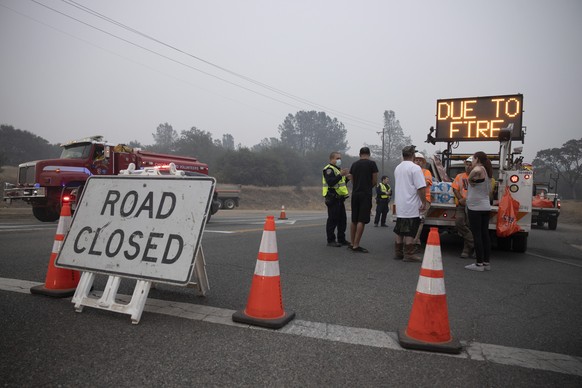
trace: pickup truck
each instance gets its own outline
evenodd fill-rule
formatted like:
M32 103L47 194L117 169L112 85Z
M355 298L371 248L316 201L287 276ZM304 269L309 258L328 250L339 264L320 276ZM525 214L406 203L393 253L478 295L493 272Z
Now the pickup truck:
M561 204L558 194L548 192L553 188L547 183L541 183L535 182L533 186L532 211L532 225L536 225L541 228L547 223L549 230L556 230L558 222L558 218L560 214Z

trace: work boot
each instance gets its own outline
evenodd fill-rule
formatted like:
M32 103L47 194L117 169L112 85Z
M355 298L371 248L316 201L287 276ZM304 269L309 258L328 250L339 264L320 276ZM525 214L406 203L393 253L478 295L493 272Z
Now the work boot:
M460 256L462 258L468 258L472 257L472 255L474 248L472 244L466 242L465 241L463 250Z
M422 260L415 252L415 244L405 244L404 249L404 256L403 261L406 262L422 262Z
M402 243L395 243L394 248L395 246L395 254L394 259L397 260L402 260L404 257L404 244Z

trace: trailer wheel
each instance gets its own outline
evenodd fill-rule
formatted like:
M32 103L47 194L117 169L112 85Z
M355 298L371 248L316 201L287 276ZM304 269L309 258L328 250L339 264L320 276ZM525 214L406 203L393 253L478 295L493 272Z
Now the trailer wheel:
M218 204L218 208L221 209L224 207L223 201L221 199L217 199Z
M224 202L224 207L227 209L231 210L235 208L235 201L232 199L226 199Z
M551 230L556 230L557 226L558 220L557 218L552 218L548 220L548 228Z
M33 214L39 221L44 222L53 222L59 220L60 216L60 212L55 209L47 207L34 207L32 208Z

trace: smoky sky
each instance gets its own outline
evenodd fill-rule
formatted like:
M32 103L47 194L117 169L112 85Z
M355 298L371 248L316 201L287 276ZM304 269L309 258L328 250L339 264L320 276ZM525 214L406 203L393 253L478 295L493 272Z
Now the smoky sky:
M324 111L345 124L351 155L365 144L379 144L384 110L393 110L404 131L418 148L431 152L444 147L423 143L430 126L434 125L437 99L523 93L523 124L527 129L524 147L526 160L531 160L539 149L559 147L568 140L581 137L578 114L582 84L582 2L578 1L392 1L168 1L132 0L118 1L0 0L0 80L0 122L37 134L54 143L99 134L114 143L134 140L151 145L158 124L169 122L178 133L192 127L211 132L214 139L221 139L223 134L232 133L236 144L251 146L266 138L279 136L278 127L287 115L302 110ZM459 150L496 150L496 142L479 143L461 143Z

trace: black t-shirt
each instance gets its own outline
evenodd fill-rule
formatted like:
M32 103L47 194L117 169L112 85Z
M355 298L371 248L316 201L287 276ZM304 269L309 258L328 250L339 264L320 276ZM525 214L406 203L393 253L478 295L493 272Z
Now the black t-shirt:
M377 173L379 171L375 161L367 159L361 159L352 164L350 171L351 176L352 174L353 189L353 193L358 193L358 192L370 194L371 196L374 185L373 186L372 177L373 173Z

